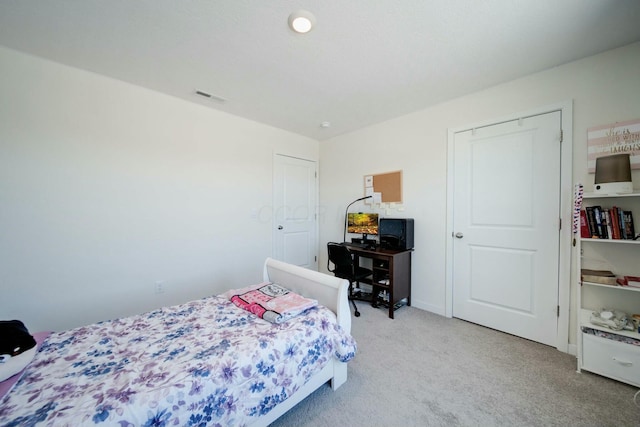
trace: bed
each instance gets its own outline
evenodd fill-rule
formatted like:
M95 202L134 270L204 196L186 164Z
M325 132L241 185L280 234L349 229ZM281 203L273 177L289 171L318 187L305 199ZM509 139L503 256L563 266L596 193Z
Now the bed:
M122 426L165 426L268 425L329 380L334 391L347 380L347 363L356 353L356 344L350 334L351 320L347 297L348 281L268 258L264 265L264 281L278 284L298 294L318 301L318 305L282 323L270 323L241 308L222 296L214 296L130 317L103 322L52 334L45 340L14 386L0 401L0 426L32 425L73 426L87 425Z

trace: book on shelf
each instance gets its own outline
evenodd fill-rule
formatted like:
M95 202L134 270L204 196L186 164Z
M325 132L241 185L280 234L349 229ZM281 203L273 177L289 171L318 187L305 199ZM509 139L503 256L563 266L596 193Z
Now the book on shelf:
M619 208L615 208L617 209L618 220L621 239L627 239L626 234L624 223L624 221L623 210Z
M598 237L604 239L608 238L605 219L603 215L601 206L594 206L593 208L594 210L596 226L596 230Z
M590 234L592 238L599 238L599 233L596 222L595 216L595 212L594 207L588 206L590 207L586 207L586 209L587 223L589 228Z
M635 232L633 219L632 212L630 211L623 211L624 229L626 239L634 239L635 235Z
M584 238L589 238L592 236L588 222L586 211L587 210L583 209L580 212L580 229L581 237Z
M621 237L619 223L619 216L617 207L613 207L609 209L609 214L611 222L612 236L613 239L620 239Z
M608 209L604 209L602 213L604 217L604 226L606 229L607 238L611 239L615 238L613 236L613 231L611 225L611 219L610 212Z
M617 279L616 275L612 272L607 270L601 270L581 269L582 282L583 281L600 284L611 285L617 285Z

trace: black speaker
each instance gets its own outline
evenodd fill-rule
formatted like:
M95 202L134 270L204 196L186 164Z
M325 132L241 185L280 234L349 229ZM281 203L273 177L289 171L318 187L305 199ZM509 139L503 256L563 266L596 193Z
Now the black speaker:
M414 218L382 218L379 222L379 235L381 248L395 250L406 250L413 249L414 245Z

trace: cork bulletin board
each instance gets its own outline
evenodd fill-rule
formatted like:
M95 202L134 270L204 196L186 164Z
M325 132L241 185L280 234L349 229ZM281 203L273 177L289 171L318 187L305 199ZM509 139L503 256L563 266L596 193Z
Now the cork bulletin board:
M365 176L365 195L371 195L380 194L382 203L402 203L402 170L391 172Z

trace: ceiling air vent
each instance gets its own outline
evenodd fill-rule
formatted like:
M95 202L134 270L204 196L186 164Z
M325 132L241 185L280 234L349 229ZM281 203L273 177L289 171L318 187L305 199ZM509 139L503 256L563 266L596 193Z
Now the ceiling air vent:
M203 91L197 90L196 89L195 94L200 96L206 98L212 99L220 102L224 102L227 100L224 98L219 96L213 95Z

